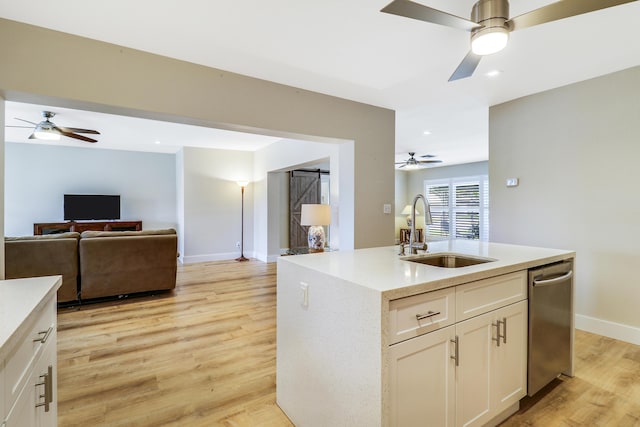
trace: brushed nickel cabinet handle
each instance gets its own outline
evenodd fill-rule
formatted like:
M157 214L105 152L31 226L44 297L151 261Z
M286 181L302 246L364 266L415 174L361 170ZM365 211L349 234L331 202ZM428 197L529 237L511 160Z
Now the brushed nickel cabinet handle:
M455 367L459 366L459 337L456 335L454 339L449 341L454 344L454 355L449 357L455 361Z
M433 317L438 315L442 313L440 312L435 312L430 310L425 314L416 314L416 320L418 321Z
M503 327L503 333L502 337L503 339L503 343L506 344L507 342L507 319L505 316L502 321Z
M503 338L505 338L501 335L500 330L501 330L500 326L502 322L501 320L497 320L496 323L492 323L492 327L496 327L496 338L492 337L492 340L497 342L497 347L500 347L500 339Z
M33 340L33 342L41 342L43 345L47 341L50 335L53 330L53 326L50 326L47 331L44 331L38 332L38 335L42 335L42 336Z
M49 365L47 373L40 375L40 378L43 378L43 382L36 383L35 386L44 386L44 394L40 394L39 398L44 398L44 401L41 403L37 403L34 407L44 407L45 412L50 412L50 405L53 401L53 370L52 365Z

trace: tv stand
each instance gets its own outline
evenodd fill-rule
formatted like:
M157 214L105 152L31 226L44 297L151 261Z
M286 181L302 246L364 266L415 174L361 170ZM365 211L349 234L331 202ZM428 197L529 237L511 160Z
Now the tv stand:
M34 223L34 235L38 235L57 234L65 232L101 231L138 231L142 230L142 221L94 221L84 222L68 221L70 222L52 223Z

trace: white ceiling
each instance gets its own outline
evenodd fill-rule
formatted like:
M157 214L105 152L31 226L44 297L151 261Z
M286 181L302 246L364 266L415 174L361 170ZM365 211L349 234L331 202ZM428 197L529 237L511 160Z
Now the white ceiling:
M391 0L270 0L188 0L159 2L150 0L95 2L80 0L60 0L44 5L38 0L0 0L0 16L15 20L302 88L397 110L396 160L404 160L407 151L435 154L444 161L442 165L484 160L488 158L488 107L505 101L631 67L640 65L640 1L515 32L504 52L483 58L473 77L450 83L446 81L469 49L468 34L462 31L378 12ZM468 16L474 0L419 0L425 4L464 17ZM511 17L553 2L549 0L511 0ZM69 110L69 121L60 113L58 124L79 127L92 127L90 118L72 117ZM108 134L115 125L94 125L105 134L99 143L106 144ZM501 70L499 77L486 77L490 70ZM147 137L154 133L145 127L139 135Z

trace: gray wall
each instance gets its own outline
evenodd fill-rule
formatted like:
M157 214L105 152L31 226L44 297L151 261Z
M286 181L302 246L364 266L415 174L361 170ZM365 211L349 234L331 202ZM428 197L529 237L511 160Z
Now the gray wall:
M385 215L382 208L384 203L394 203L394 160L395 115L393 111L210 68L7 20L0 19L0 93L8 100L42 103L59 106L255 132L289 138L327 142L352 141L354 154L352 161L354 206L350 213L354 247L385 246L393 242L393 215ZM47 64L45 79L42 64ZM0 127L4 126L4 116L0 120ZM263 203L265 198L253 197ZM35 56L24 52L39 52ZM382 232L370 233L372 229Z
M640 66L620 72L527 97L490 108L490 192L491 228L490 237L492 241L572 249L577 251L576 306L577 326L598 333L640 343L640 318L638 311L640 288L635 268L640 258L640 198L638 194L640 146ZM520 186L508 189L504 181L510 177L520 178Z
M32 235L35 222L63 222L63 194L117 194L121 196L121 220L142 220L144 229L176 227L176 176L174 155L168 154L93 149L7 142L5 146L5 234L11 236Z

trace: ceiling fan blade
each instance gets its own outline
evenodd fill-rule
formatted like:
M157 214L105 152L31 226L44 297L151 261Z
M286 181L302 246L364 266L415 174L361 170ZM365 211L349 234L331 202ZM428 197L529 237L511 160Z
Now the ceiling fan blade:
M29 139L38 139L33 132L28 138Z
M97 140L80 135L74 133L68 132L67 132L58 127L54 127L52 130L64 136L84 141L93 143L97 142Z
M17 126L9 125L5 125L5 127L16 128L23 128L32 129L35 127L31 126Z
M515 17L507 21L509 28L513 31L570 17L595 11L627 3L633 2L638 0L562 0Z
M29 123L35 126L39 125L38 124L38 123L33 122L23 119L15 117L13 118L16 120L17 120Z
M417 162L420 164L429 164L438 163L442 163L442 160L418 160Z
M432 23L451 27L469 31L481 27L481 25L463 18L435 9L407 0L394 0L382 9L381 12L392 14Z
M482 57L473 53L470 50L463 60L448 80L449 82L469 77L473 74L479 63Z
M431 154L428 154L420 156L422 158L432 158L437 156Z
M100 135L100 132L93 130L77 128L76 128L57 126L59 129L65 132L74 133L81 133L96 134Z
M404 168L406 165L407 164L403 164L403 165L398 167L400 170L400 168Z

